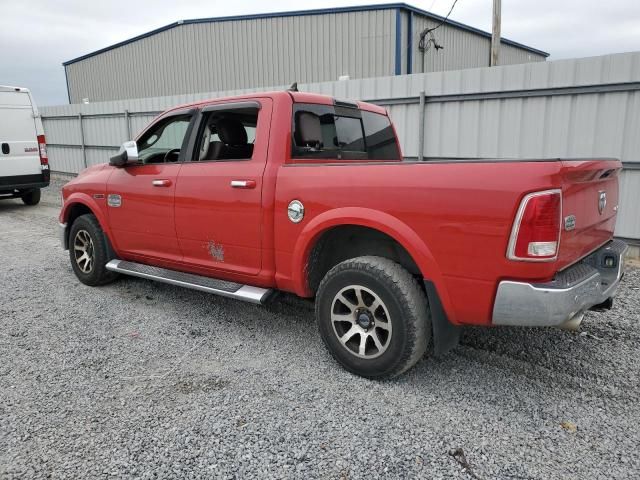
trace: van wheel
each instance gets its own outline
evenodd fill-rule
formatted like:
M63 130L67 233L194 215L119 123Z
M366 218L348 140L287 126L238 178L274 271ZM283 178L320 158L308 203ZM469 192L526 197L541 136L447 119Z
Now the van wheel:
M386 258L370 256L348 259L332 268L320 283L316 299L316 317L321 337L334 358L347 370L363 377L380 379L394 377L408 370L425 354L431 334L431 323L427 299L414 277L400 265Z
M21 198L24 203L25 204L31 206L37 205L40 201L41 197L41 190L39 189L34 189L36 190L31 190L23 195L22 196Z
M94 214L86 214L78 217L73 223L69 233L69 251L71 264L75 274L82 283L91 286L103 285L116 279L118 274L105 269L106 264L115 257L108 240L101 228Z

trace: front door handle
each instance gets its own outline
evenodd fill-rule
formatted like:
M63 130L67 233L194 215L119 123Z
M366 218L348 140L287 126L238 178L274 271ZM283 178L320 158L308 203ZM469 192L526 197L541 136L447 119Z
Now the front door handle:
M152 181L152 185L155 187L167 187L171 186L172 183L171 180L167 179L156 179Z
M249 189L254 189L256 186L256 181L254 180L232 180L230 184L232 188Z

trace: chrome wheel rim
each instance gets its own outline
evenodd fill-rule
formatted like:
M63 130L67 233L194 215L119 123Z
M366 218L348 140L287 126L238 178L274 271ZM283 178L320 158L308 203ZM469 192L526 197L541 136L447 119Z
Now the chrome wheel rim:
M74 251L74 255L76 263L81 272L87 274L91 272L94 261L94 246L90 234L85 230L79 230L75 236L73 245Z
M340 290L334 297L331 308L331 320L333 331L341 345L354 356L367 359L372 359L380 356L388 349L392 335L392 324L388 309L379 296L369 288L358 285L350 285Z

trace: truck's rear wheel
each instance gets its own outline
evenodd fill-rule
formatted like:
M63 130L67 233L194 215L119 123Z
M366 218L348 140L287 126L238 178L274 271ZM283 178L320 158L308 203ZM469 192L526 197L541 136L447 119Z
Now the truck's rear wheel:
M34 189L22 195L21 198L24 204L27 205L32 206L36 205L40 202L41 196L41 190L39 189Z
M112 281L119 275L106 269L105 265L114 258L110 245L96 218L93 214L85 214L77 218L72 225L69 234L69 249L71 265L75 274L82 283L92 286L102 285Z
M389 378L400 374L412 367L425 353L431 333L431 325L426 296L412 275L400 265L386 258L368 256L346 260L330 270L320 284L316 299L316 316L321 336L325 344L336 360L349 371L368 378Z

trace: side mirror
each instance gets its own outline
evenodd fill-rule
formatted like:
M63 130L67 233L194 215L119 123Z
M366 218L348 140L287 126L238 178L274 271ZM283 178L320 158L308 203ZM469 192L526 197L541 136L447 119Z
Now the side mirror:
M132 140L123 143L118 153L110 158L110 165L118 167L124 167L128 163L134 163L138 161L138 151L136 142Z

